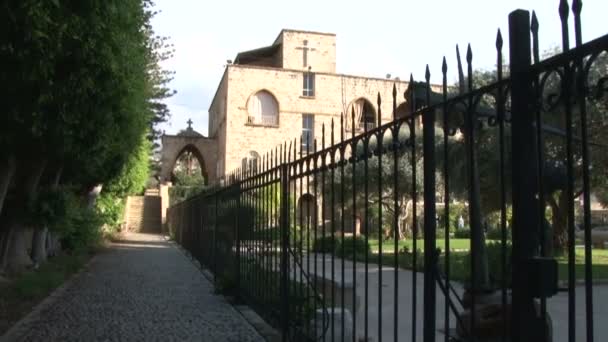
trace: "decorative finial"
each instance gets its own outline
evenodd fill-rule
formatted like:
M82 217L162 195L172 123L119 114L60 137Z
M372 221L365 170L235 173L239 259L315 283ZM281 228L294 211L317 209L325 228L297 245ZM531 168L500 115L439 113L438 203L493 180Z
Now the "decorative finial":
M188 129L192 129L192 124L193 122L190 118L187 122L188 126Z

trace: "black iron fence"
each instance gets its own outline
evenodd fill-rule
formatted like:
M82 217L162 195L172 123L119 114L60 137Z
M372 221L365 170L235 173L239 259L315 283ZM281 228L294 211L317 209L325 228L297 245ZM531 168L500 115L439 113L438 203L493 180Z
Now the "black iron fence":
M594 326L594 281L608 273L593 255L604 251L594 248L590 196L608 194L608 147L602 138L608 127L608 35L583 44L581 40L581 1L573 2L575 48L568 45L568 3L560 2L563 40L562 52L540 61L538 46L538 23L534 14L519 10L509 14L509 66L503 60L503 40L499 31L496 42L496 72L474 74L472 49L466 51L466 73L460 65L460 87L448 87L446 60L442 65L443 84L431 87L429 68L422 83L411 79L404 98L409 109L396 118L400 94L393 92L393 122L382 123L378 112L377 125L364 125L363 135L346 131L347 119L354 128L355 112L323 128L319 139L288 141L257 161L257 167L229 174L225 186L169 208L168 225L176 240L215 275L217 288L249 303L288 340L343 341L599 341L608 338L605 328Z

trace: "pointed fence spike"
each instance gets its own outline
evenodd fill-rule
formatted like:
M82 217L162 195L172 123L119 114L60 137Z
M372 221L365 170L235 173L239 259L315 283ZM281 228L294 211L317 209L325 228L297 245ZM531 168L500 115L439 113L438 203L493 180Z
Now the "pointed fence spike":
M456 45L457 65L458 69L459 83L459 92L461 95L465 93L465 79L464 74L459 47L460 46Z
M393 100L392 120L395 121L396 119L397 98L397 90L395 82L393 85L393 90L392 94Z
M355 135L355 114L354 105L351 111L351 129L352 137L356 136Z
M582 22L581 17L582 7L583 5L582 0L574 0L572 4L572 10L574 14L575 28L575 41L577 46L583 45L582 44Z
M445 75L446 74L448 69L447 64L446 58L444 55L442 62L442 73Z
M471 63L472 61L473 56L471 46L472 45L468 44L466 58L468 63Z
M430 69L428 63L426 66L425 74L425 78L427 82L428 83L430 79L431 74L430 73Z
M497 50L501 51L503 47L503 39L502 34L500 28L497 30L496 45Z
M536 13L533 9L532 13L531 24L531 31L534 33L538 33L539 25L539 24Z
M341 140L343 140L344 130L344 113L341 113L340 120L340 134Z
M575 15L580 15L582 11L582 7L583 5L582 0L573 0L572 6L572 10Z
M322 135L321 139L322 151L325 147L325 123L322 123Z
M562 21L567 21L569 14L569 8L568 1L566 0L561 0L559 6L559 14Z

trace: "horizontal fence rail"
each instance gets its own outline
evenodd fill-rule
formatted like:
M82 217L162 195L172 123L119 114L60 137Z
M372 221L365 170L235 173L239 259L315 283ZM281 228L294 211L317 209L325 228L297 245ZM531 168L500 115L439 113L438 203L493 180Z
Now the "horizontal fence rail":
M608 145L601 139L608 128L608 35L586 43L581 42L581 1L574 1L571 10L566 1L560 1L563 41L562 52L543 60L539 59L538 22L534 13L518 10L509 15L509 66L503 59L503 39L499 30L496 41L496 71L480 75L473 71L473 50L468 46L463 64L458 51L459 87L448 86L446 58L441 68L442 85L431 86L428 66L422 83L411 78L403 98L407 109L398 111L399 95L395 86L392 97L393 119L382 123L381 98L378 94L376 123L367 122L355 133L355 110L324 126L318 139L306 136L283 144L246 167L229 174L223 186L170 207L167 226L174 239L214 274L216 288L249 304L288 341L600 341L608 338L605 328L594 326L594 252L594 222L592 218L592 195L608 193ZM567 20L570 10L574 16L576 45L570 48Z

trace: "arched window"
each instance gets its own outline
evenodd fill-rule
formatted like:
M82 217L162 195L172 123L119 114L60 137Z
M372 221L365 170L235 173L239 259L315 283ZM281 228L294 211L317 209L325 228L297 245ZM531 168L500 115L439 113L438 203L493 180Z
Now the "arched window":
M246 157L242 159L242 170L246 172L253 172L254 174L258 172L258 165L260 156L259 155L256 151L249 151Z
M279 112L278 107L278 103L273 95L268 92L263 90L258 92L251 96L248 102L248 111L249 115L248 119L248 123L274 126L278 125L278 116Z

